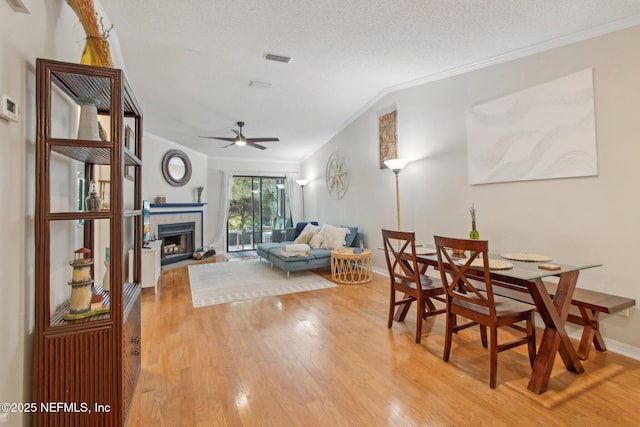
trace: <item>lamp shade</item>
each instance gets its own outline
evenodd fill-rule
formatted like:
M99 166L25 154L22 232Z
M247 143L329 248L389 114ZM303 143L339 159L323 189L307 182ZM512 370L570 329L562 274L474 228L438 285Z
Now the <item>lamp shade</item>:
M398 158L400 159L391 159L384 161L384 164L395 173L397 174L406 166L409 161L406 159L402 159Z
M308 184L309 180L310 179L298 179L297 178L296 183L302 187L303 187Z

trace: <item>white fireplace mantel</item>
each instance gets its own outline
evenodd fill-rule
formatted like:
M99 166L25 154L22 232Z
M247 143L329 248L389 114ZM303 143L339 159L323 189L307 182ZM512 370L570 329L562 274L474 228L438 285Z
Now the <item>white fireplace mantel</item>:
M158 238L158 224L171 224L187 222L195 222L194 241L196 249L204 246L203 242L204 212L203 208L207 203L152 203L150 206L150 231L152 239Z

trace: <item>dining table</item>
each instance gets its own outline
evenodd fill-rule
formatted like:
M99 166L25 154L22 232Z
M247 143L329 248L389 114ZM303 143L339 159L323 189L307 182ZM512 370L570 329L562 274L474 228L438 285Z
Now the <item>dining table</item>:
M490 253L488 258L501 260L501 269L490 269L491 281L496 285L528 291L545 326L527 387L531 391L538 394L544 393L547 389L556 355L559 353L567 370L579 374L585 371L583 366L565 328L570 306L580 271L600 266L598 263L566 262L545 257L545 261L524 261L506 258L500 254ZM439 267L435 248L425 246L415 254L423 272L430 266ZM547 292L543 279L556 276L558 281L557 291L553 297ZM477 279L483 280L482 270L478 269ZM504 268L505 264L512 267ZM463 254L458 258L464 258Z

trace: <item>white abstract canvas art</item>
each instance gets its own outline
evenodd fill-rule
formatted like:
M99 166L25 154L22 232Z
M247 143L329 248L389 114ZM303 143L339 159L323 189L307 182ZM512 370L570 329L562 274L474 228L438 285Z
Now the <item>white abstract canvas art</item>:
M588 69L497 99L471 107L467 115L468 164L470 184L475 184L560 178L597 175L597 161L592 69Z

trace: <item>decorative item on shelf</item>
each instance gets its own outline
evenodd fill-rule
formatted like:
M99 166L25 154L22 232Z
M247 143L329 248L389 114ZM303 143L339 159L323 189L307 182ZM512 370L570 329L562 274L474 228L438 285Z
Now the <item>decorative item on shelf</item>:
M99 212L102 207L102 200L99 196L96 187L96 181L92 179L89 190L88 195L85 200L85 206L87 211L92 212Z
M469 237L471 239L478 240L479 238L479 232L477 231L476 224L476 215L475 204L472 204L472 205L469 209L471 215L472 223L471 232L470 230Z
M110 180L98 180L99 188L99 196L102 200L102 211L110 211Z
M75 259L69 263L73 269L72 280L67 283L72 286L69 313L73 315L90 312L91 305L92 291L91 286L93 282L91 275L91 267L93 264L93 259L89 258L90 250L86 248L82 248L75 251Z
M101 309L103 306L103 295L101 294L93 294L91 300L91 305L90 310L93 311Z
M99 124L97 116L97 110L98 100L91 98L80 98L78 101L80 105L79 125L77 139L84 140L101 141L99 129Z
M104 295L100 294L94 294L92 288L93 280L91 276L91 267L93 264L93 259L89 258L91 251L86 248L82 248L75 251L76 257L70 264L73 268L72 280L67 283L72 286L71 296L69 302L69 309L63 313L62 318L67 321L83 319L94 316L99 314L108 313L110 308L104 301Z
M202 203L202 193L204 189L204 187L202 186L198 186L195 188L196 192L196 202L198 203Z
M105 263L104 261L105 268L105 272L103 278L102 285L103 289L106 293L110 291L110 247L106 247L105 250Z
M135 137L135 132L128 124L125 128L125 135L124 144L127 150L131 150L135 155L137 152ZM125 165L124 168L124 177L130 180L134 180L135 167L129 166Z
M104 142L108 142L109 140L109 138L107 132L104 128L100 122L98 122L99 136L100 140Z
M112 64L108 40L109 34L113 27L105 28L101 16L99 19L100 25L98 25L98 16L94 9L93 0L66 0L70 7L74 10L82 25L86 35L85 47L81 57L80 63L82 64L106 67L112 67Z
M166 203L166 197L164 195L160 195L156 197L155 198L155 203Z

